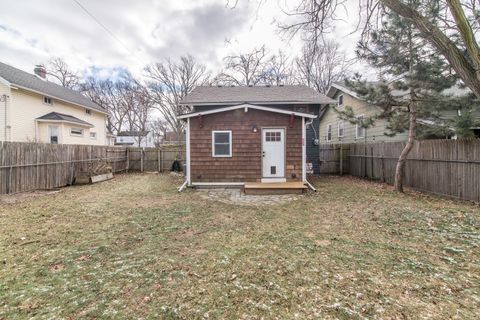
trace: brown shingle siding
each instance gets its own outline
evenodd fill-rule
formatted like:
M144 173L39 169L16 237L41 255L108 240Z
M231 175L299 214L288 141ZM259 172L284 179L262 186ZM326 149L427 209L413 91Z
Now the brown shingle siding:
M246 112L242 109L202 116L203 125L201 129L198 117L190 118L191 178L193 182L227 182L260 181L262 176L261 171L262 164L261 153L261 127L271 127L286 128L286 180L292 180L292 174L296 176L295 180L301 180L302 174L302 127L301 118L296 117L293 128L289 128L290 116L286 115L251 109ZM212 134L213 130L232 130L232 157L217 158L212 156ZM252 129L254 125L259 129L255 134Z

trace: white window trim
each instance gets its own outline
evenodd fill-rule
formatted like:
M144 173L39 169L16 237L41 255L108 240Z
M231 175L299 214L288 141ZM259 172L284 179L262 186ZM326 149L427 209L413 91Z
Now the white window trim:
M343 94L340 94L337 98L337 104L339 107L344 105L344 98ZM341 104L339 103L340 99L340 97L342 98L342 102Z
M363 128L363 136L358 136L358 122L356 125L355 131L356 139L363 138L365 138L365 134L366 128ZM364 117L363 113L362 115L357 116L357 120L359 118L364 118Z
M84 135L84 129L75 127L71 127L70 130L70 136L79 137L83 137ZM73 128L74 129L77 129L81 130L82 133L80 134L72 133Z
M337 126L338 126L337 129L337 135L339 138L343 138L345 133L345 129L344 122L343 120L339 120ZM343 128L342 128L343 130L342 135L340 135L340 124L342 124Z
M48 96L43 96L42 101L44 105L53 106L53 98L52 98ZM46 103L45 100L46 98L50 99L51 103Z
M213 130L212 133L212 157L232 157L232 131L230 130ZM229 133L229 155L215 155L215 133Z
M327 142L332 141L332 124L327 124L326 131L326 140ZM329 137L329 130L330 132L330 140Z

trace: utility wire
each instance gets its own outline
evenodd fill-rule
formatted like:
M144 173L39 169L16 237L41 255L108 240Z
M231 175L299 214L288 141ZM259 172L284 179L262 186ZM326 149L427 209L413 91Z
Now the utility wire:
M100 26L116 41L124 47L129 53L134 54L126 44L122 41L108 28L98 19L88 10L77 0L72 0L88 15Z

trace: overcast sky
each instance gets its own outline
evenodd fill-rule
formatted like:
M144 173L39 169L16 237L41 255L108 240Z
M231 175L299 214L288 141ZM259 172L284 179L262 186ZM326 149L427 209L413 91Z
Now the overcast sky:
M224 0L76 0L82 5L112 33L106 31L73 0L2 0L2 9L0 13L0 53L1 61L27 71L31 72L35 64L44 63L51 57L61 57L77 70L82 70L92 67L103 69L106 77L115 68L127 68L135 74L141 74L143 67L149 63L190 53L214 72L220 68L222 57L233 52L246 51L265 44L268 49L275 51L282 49L294 57L301 49L301 40L297 38L290 40L279 35L277 24L287 18L284 12L289 10L286 0L264 0L259 7L259 0L239 0L235 9ZM354 27L356 7L354 3L339 14L345 21L336 22L334 32L327 36L335 38L350 57L354 57L353 51L358 36L349 35ZM288 6L294 6L295 0L288 0Z

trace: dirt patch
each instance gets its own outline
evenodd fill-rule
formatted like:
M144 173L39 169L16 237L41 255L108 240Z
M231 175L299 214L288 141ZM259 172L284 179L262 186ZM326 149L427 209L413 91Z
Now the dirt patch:
M245 195L241 190L237 189L220 188L218 189L200 189L195 191L204 199L218 201L228 204L256 206L265 206L282 204L297 200L302 198L302 195Z

